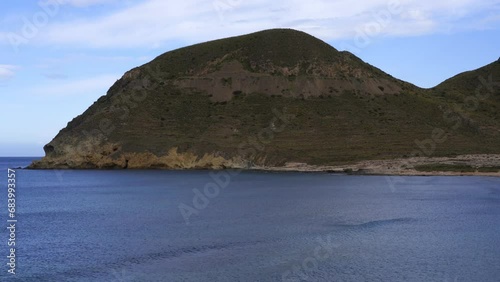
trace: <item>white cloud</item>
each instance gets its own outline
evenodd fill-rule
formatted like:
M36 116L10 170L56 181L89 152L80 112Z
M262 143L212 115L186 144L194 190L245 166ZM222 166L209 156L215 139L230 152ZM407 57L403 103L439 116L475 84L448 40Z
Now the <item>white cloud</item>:
M438 32L447 28L451 22L462 20L478 20L470 15L498 9L500 0L449 0L445 1L425 0L398 1L394 0L361 0L354 3L349 0L330 1L324 0L279 0L272 2L261 0L248 1L234 0L202 0L180 1L149 0L97 18L82 18L67 22L53 23L42 32L40 39L47 44L72 44L80 46L101 47L154 47L171 40L191 43L245 33L275 27L289 27L303 30L326 40L333 39L347 39L356 35L357 29L378 20L380 15L386 15L390 10L388 6L398 2L402 10L398 13L391 13L389 22L378 35L415 35ZM96 0L71 0L75 4L87 4L102 1Z
M113 83L121 77L120 75L110 74L105 74L94 77L77 79L71 80L52 80L45 84L37 86L33 88L23 90L24 93L28 93L34 96L42 98L58 97L63 96L81 96L90 95L96 97L106 94L106 91L111 87Z
M15 74L15 70L16 70L20 67L12 65L1 65L0 63L0 81L4 81L13 78Z
M64 74L58 73L43 73L45 74L41 74L46 78L52 80L64 80L68 79L68 76Z
M34 67L45 69L49 69L66 65L70 65L79 64L82 62L92 62L99 63L112 64L124 62L133 62L138 60L142 60L145 56L130 56L108 55L101 55L92 53L84 52L74 52L70 53L62 54L56 57L51 57L47 56L39 59L39 61Z
M60 2L58 3L68 4L77 7L86 7L94 5L108 4L107 3L115 2L117 0L57 0Z

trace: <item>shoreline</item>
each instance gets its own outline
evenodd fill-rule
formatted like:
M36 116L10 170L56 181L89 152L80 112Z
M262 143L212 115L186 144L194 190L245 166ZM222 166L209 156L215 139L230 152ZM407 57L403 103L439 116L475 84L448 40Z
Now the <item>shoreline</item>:
M23 169L58 170L157 170L185 171L190 170L234 170L253 171L276 172L326 173L352 175L406 176L481 176L500 177L500 154L478 154L476 155L462 155L451 157L421 157L405 158L385 160L367 160L351 164L337 165L311 165L306 163L294 162L289 162L282 166L258 166L244 167L235 165L230 167L223 166L221 167L186 167L150 166L128 168L112 167L105 168L91 167L61 167L48 165L44 167L33 167L33 164ZM441 167L450 168L453 170L431 169L435 167ZM431 168L428 170L419 170L414 167L418 167ZM491 171L480 171L486 169Z
M343 171L321 170L311 170L289 169L282 167L254 168L234 168L212 169L207 169L199 168L195 169L167 168L133 168L129 169L111 168L39 168L19 167L14 169L26 170L53 171L51 170L76 171L177 171L181 172L194 171L236 171L240 170L244 172L256 172L279 173L316 173L337 175L360 176L419 176L423 177L440 176L469 176L492 177L500 177L500 173L474 172L460 172L438 171L429 172L411 171L396 173L390 173L359 171L347 172Z
M477 155L463 155L452 157L417 157L400 159L382 160L372 160L362 161L349 165L321 166L310 165L303 163L289 163L283 167L264 167L263 170L284 171L319 172L344 173L354 175L371 175L394 176L485 176L500 177L500 154L479 154ZM419 170L414 167L438 167L442 166L458 170ZM497 171L480 171L486 168L493 168ZM469 170L460 171L461 167Z

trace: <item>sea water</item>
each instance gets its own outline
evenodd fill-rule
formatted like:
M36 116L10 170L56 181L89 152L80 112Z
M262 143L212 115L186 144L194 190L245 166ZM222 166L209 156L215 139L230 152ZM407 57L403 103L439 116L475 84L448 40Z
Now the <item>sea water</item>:
M1 159L0 222L0 259L2 281L448 281L500 281L500 179L485 177L410 177L354 176L319 173L280 173L227 171L95 170L16 170L16 275L8 273L9 240L7 201L7 167L25 167L32 159Z

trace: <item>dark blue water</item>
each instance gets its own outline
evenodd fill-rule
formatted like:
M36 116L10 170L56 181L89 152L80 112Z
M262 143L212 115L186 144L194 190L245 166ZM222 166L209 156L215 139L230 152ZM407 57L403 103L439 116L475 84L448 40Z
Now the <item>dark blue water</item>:
M24 168L28 166L33 160L37 160L42 158L40 157L0 157L0 170L6 170L9 168L15 169L16 168Z
M206 171L175 172L171 171L41 171L17 170L18 189L17 272L15 277L7 273L7 228L0 228L0 279L4 281L500 281L500 179L481 177L415 177L391 178L380 176L351 176L324 174L246 172L229 176L229 184L216 193L213 177ZM1 169L0 224L6 226L6 169ZM197 197L194 205L195 188L202 192L207 185L213 198ZM192 208L183 216L178 208L181 203ZM220 176L219 183L224 187L228 179Z

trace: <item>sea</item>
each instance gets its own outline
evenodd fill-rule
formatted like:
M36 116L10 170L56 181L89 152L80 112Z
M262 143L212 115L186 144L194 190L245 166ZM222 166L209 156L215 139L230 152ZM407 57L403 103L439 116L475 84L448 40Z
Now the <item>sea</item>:
M356 176L326 173L284 173L234 170L214 171L114 170L23 170L34 158L0 158L0 271L0 281L286 281L500 281L500 177L432 177ZM10 217L7 199L15 197L14 217ZM15 188L9 196L8 185L11 178L15 178ZM14 236L15 246L9 246L10 240ZM12 247L15 255L14 266L12 262ZM14 218L15 230L10 227Z

